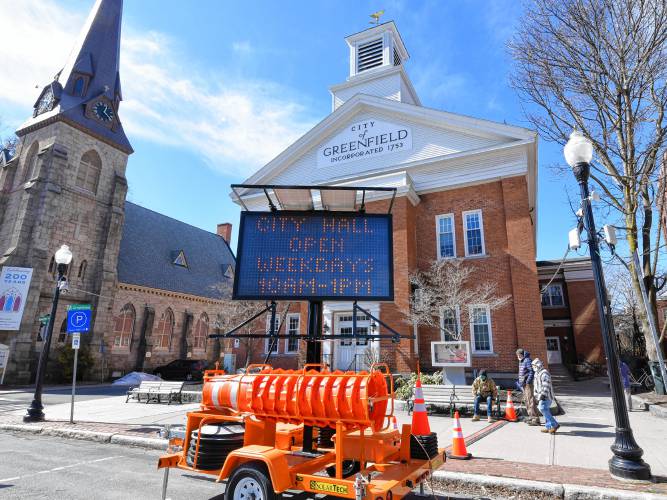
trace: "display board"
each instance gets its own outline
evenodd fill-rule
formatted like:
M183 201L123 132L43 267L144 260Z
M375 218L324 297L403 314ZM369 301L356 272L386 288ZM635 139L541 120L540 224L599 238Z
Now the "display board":
M367 214L355 212L247 212L241 212L241 221L234 278L234 299L257 300L393 300L392 218L390 214Z
M468 341L440 341L431 343L432 366L451 367L471 367L470 344Z

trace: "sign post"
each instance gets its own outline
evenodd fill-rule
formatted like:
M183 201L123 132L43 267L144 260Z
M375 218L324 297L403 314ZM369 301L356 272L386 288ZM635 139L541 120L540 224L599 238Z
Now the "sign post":
M76 304L68 306L67 312L67 332L72 334L72 348L74 351L72 385L70 418L70 423L73 423L74 408L76 385L76 381L78 361L78 354L80 346L81 336L81 332L88 332L90 328L92 313L90 304Z
M74 333L72 336L72 347L74 351L73 371L72 384L71 404L70 415L70 424L73 424L74 404L75 398L76 380L78 360L78 355L80 344L80 333Z

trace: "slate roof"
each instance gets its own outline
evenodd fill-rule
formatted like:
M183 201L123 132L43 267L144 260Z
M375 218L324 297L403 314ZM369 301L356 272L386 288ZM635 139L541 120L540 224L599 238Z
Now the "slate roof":
M113 103L117 95L121 97L119 70L120 49L123 0L97 0L63 68L56 76L53 82L46 85L40 94L40 98L49 87L58 101L53 109L31 118L19 127L16 134L23 135L44 121L63 119L92 131L107 140L121 147L125 151L131 154L132 148L119 120L111 129L94 119L85 116L85 104L103 96ZM74 80L78 74L90 75L90 80L84 97L73 94Z
M222 237L150 210L130 202L125 202L125 218L118 262L118 279L121 283L138 285L147 287L216 299L231 298L232 283L234 279L224 276L228 266L235 267L235 258L229 246ZM187 268L173 263L182 249L187 262Z

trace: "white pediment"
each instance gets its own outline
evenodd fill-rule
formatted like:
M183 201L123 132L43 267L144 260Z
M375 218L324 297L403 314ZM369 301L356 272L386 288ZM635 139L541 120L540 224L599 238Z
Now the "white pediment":
M530 130L439 111L381 98L358 94L348 101L245 182L249 184L347 184L359 180L385 176L394 172L409 172L416 191L431 190L506 176L529 174L534 165L536 134Z

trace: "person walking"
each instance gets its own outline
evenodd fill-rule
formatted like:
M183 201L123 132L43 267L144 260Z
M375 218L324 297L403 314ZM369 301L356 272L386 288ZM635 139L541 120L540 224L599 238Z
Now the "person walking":
M541 425L536 402L533 393L533 387L534 373L531 362L530 353L521 348L516 351L517 358L519 361L519 370L517 386L522 390L523 396L523 402L528 414L526 421L528 425L537 426Z
M554 399L553 389L550 374L538 357L532 361L532 366L535 373L534 380L534 395L538 401L538 407L540 411L545 418L545 427L540 432L555 434L557 430L560 426L551 413L551 404Z
M475 421L480 421L479 412L479 406L481 401L485 400L487 407L487 421L492 422L492 410L493 402L497 397L498 394L496 384L487 374L487 370L483 369L480 372L478 377L473 381L472 388L472 393L474 397L474 414L472 420Z
M620 360L620 372L623 384L625 394L627 402L627 407L628 411L632 411L632 406L631 387L632 389L630 374L630 370L628 366L625 361Z

